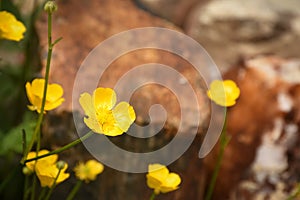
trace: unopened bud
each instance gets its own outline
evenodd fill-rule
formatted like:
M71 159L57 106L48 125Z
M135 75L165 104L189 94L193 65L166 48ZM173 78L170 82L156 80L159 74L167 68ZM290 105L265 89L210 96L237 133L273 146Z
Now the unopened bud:
M48 12L48 13L52 13L56 11L58 7L56 3L53 1L47 1L44 7L44 10Z
M27 167L25 165L22 170L23 174L27 176L32 174L34 172Z
M58 161L56 165L58 169L63 169L66 163L65 161Z

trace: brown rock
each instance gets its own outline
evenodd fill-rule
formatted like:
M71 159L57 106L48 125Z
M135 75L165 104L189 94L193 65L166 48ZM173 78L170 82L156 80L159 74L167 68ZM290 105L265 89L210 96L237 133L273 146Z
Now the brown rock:
M59 7L58 12L54 14L53 31L53 38L63 37L63 40L54 47L50 78L52 82L61 83L65 92L64 96L66 100L58 110L72 111L72 94L75 76L82 62L91 50L104 40L117 33L135 28L151 26L164 27L179 30L170 24L158 18L154 17L139 9L129 0L117 2L111 1L90 1L84 4L80 2L68 0L59 3ZM208 102L206 97L203 97L205 90L201 82L201 78L189 63L182 59L167 52L156 50L147 49L145 50L139 50L122 56L113 62L101 78L100 85L103 87L114 87L119 78L134 67L142 64L151 63L158 63L170 66L176 70L181 74L190 82L198 97L202 120L205 121L209 113L207 108ZM137 118L140 123L149 123L148 110L150 105L154 103L159 103L164 105L169 114L169 118L167 124L176 130L180 119L180 112L178 104L175 97L166 89L155 86L147 86L136 92L131 101L137 112ZM46 16L44 15L37 25L43 49L43 55L46 55ZM87 76L81 84L86 87L95 83L90 81L94 73L92 67L89 72L86 72ZM122 47L118 44L107 47L107 54L114 51L118 48L126 48L126 43L131 41L124 41ZM186 102L182 102L190 107L191 112L197 112L196 105L190 104L188 102L190 98L185 98ZM176 44L181 51L190 52L186 47L182 44ZM181 81L170 77L165 77L170 79L171 84L177 84ZM146 33L137 37L147 38L152 36ZM194 127L193 121L189 120L185 123L191 123L188 127ZM76 100L74 105L75 109L80 109ZM171 45L172 41L165 38ZM102 55L105 59L107 55ZM101 56L96 58L101 59ZM153 73L160 73L154 71Z
M199 2L203 3L207 1L208 0L200 0L202 1L194 0L154 0L156 1L150 0L136 0L141 7L142 7L157 15L170 21L177 25L182 26L184 23L187 16L192 8L197 4L199 5Z
M221 69L226 70L229 66L233 66L240 58L262 54L271 53L286 57L300 57L299 51L296 50L300 44L299 34L300 14L298 9L299 5L299 1L294 0L290 0L283 2L279 0L269 1L258 1L260 0L250 1L229 0L219 1L211 1L205 5L200 4L191 11L190 15L186 20L185 31L203 45Z
M65 92L64 96L65 100L62 106L58 108L58 116L49 116L43 131L45 140L43 144L53 149L68 143L68 139L73 140L74 136L61 136L69 133L76 132L73 125L69 123L70 114L60 114L64 111L69 113L78 110L82 111L78 104L78 100L73 101L75 110L72 110L72 100L74 80L82 62L94 47L106 39L117 33L135 28L153 26L169 28L179 31L176 27L139 9L129 0L116 1L104 0L92 0L84 3L74 0L58 1L58 11L54 14L53 27L53 38L64 37L54 48L50 79L52 83L61 83ZM132 95L130 102L136 110L138 124L149 124L148 110L152 104L159 104L163 106L168 114L166 123L160 135L142 141L124 134L119 137L111 139L119 146L130 151L141 152L149 151L167 144L177 131L180 119L186 125L185 134L189 135L195 131L201 132L206 129L209 112L209 102L205 95L205 87L203 81L197 71L185 60L168 52L155 49L142 49L121 56L112 62L98 84L103 87L114 87L119 79L127 72L136 66L149 63L158 63L170 66L182 75L186 80L171 76L161 77L160 71L152 71L152 75L172 84L186 85L188 80L197 95L201 114L200 126L192 116L198 115L197 104L190 103L190 94L184 90L174 94L166 87L162 87L158 85L148 85L138 90ZM95 184L83 189L94 199L144 199L149 198L151 191L145 184L145 174L130 174L119 172L107 167L101 177L101 186ZM163 196L164 199L182 199L186 197L200 199L203 195L205 178L201 169L201 161L197 156L200 146L201 138L199 134L190 150L174 164L170 166L171 170L180 173L184 179L183 189ZM145 38L153 38L152 33L148 32L108 47L107 51L90 62L91 66L97 66L97 59L101 60L111 53L116 52L132 42ZM88 68L83 79L80 83L80 89L87 88L92 91L97 83L94 79L98 72L92 71L96 68ZM38 31L41 40L42 50L45 59L46 54L47 30L46 16L44 14L41 20L37 23ZM77 160L87 160L87 153L80 148L64 153L71 167ZM160 37L170 45L180 49L184 54L189 54L189 49L182 43L175 43L171 38L161 35ZM181 119L180 107L179 103L183 103L190 114L188 119ZM205 63L205 59L198 55L188 55L195 61L199 63ZM128 92L126 86L119 88L118 95L122 96ZM143 80L145 74L137 73L133 80ZM69 189L64 189L56 198L62 198ZM82 121L83 115L80 115L81 125L75 124L84 129ZM86 193L81 193L78 198L85 199ZM164 119L158 118L156 123L160 124ZM179 101L175 95L179 96L184 102Z

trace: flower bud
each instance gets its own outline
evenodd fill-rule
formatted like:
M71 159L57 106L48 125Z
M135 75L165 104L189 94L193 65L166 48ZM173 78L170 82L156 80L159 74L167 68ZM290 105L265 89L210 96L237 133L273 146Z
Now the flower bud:
M34 172L27 167L25 165L22 170L23 174L27 176L32 174Z
M63 169L66 164L66 162L64 161L58 161L56 164L57 168L59 169Z
M48 12L48 13L52 13L56 11L58 7L57 8L57 4L53 1L47 1L44 7L44 10Z

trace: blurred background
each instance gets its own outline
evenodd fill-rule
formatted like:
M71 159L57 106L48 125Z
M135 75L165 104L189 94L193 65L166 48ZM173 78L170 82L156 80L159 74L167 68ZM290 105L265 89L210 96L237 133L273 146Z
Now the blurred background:
M226 150L213 198L217 200L264 199L280 200L285 199L297 188L300 177L300 148L299 143L300 107L300 0L294 0L153 0L91 0L87 1L65 0L56 0L59 10L54 14L53 31L53 38L64 37L54 48L50 77L50 82L60 83L64 89L65 103L56 110L47 114L43 126L43 148L55 149L77 138L73 118L82 118L80 112L72 110L72 92L74 79L81 64L90 51L97 45L114 34L135 28L146 27L163 27L185 33L201 44L219 68L225 79L233 79L241 89L241 95L236 106L228 109L228 132L231 136L231 140ZM24 128L28 134L34 129L37 115L28 111L24 84L36 77L42 77L47 53L47 17L43 11L44 0L1 0L1 10L11 11L27 28L24 39L19 43L0 39L0 195L0 199L21 199L23 191L23 177L19 163L22 150L22 141L21 132ZM157 50L141 50L122 57L112 63L100 84L106 87L113 87L120 76L133 67L145 63L162 63L172 67L182 73L192 85L198 96L202 119L194 142L185 154L170 166L171 171L179 173L182 178L181 186L176 192L160 195L157 199L173 200L186 199L203 199L217 158L218 146L204 159L198 159L198 153L210 119L210 102L206 97L207 86L189 63L175 55ZM148 108L153 104L158 103L164 105L169 113L164 129L152 139L138 140L125 134L111 141L125 149L133 149L137 152L146 149L150 151L166 144L175 136L180 118L179 107L173 94L165 89L157 86L149 86L137 91L130 101L137 112L137 124L149 124ZM75 199L93 199L122 200L148 199L152 192L145 183L145 174L126 174L107 167L96 181L84 186ZM71 169L78 160L86 160L93 157L80 145L61 154L61 158L68 162ZM56 188L52 199L64 199L74 183L76 178L71 178Z

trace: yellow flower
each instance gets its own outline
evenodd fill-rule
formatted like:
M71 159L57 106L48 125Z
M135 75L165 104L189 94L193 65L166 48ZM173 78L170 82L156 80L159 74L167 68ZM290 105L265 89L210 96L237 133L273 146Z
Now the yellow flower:
M166 166L159 164L150 164L148 167L148 174L146 175L147 179L147 184L149 188L154 189L155 194L159 194L160 192L165 193L178 189L179 184L181 183L181 179L179 175L175 173L169 173L169 171Z
M54 183L55 180L58 174L58 176L58 177L55 183L57 184L62 182L67 179L70 175L69 173L65 173L66 170L68 166L67 162L59 173L59 171L59 170L56 163L54 163L50 164L47 160L41 160L36 163L36 172L37 176L39 179L42 187L51 187Z
M26 29L22 22L18 21L13 14L10 13L6 11L1 11L0 14L0 39L2 38L4 39L16 41L20 41L23 37L23 33L27 30Z
M94 92L92 97L88 92L81 94L79 101L87 117L83 118L85 123L92 131L109 136L115 136L120 135L127 131L136 118L135 113L133 107L126 102L121 102L114 107L116 100L116 94L112 89L108 88L97 88Z
M31 83L27 82L26 85L26 89L27 95L29 100L32 105L28 105L28 108L33 111L35 110L39 113L41 112L41 108L43 96L45 80L43 79L34 79ZM64 98L62 98L63 92L63 90L61 86L57 84L48 84L47 92L46 97L46 101L44 109L46 111L52 110L61 105L64 100Z
M35 172L41 183L42 188L46 186L50 187L52 186L57 175L59 171L57 167L57 162L58 156L57 154L53 154L53 155L42 158L37 160L38 161L33 161L26 163L26 167L30 170ZM56 184L57 184L63 181L69 177L69 173L64 173L68 166L66 163L65 166L61 170L57 180L56 179ZM35 158L37 156L35 152L32 152L28 153L27 159ZM47 150L41 150L38 152L38 156L40 156L49 153L49 151Z
M54 155L49 156L39 159L37 160L39 161L35 161L27 162L26 165L31 171L35 171L35 166L36 162L40 162L42 160L51 164L55 163L57 161L58 157L58 155L56 154L52 154ZM27 156L27 160L30 159L34 158L38 156L44 155L50 152L47 150L40 150L37 155L36 152L29 152Z
M87 184L90 180L91 181L95 180L97 175L101 173L104 169L104 166L100 163L94 160L90 160L85 163L85 164L81 162L77 165L74 169L75 174L78 179L86 182Z
M240 90L235 83L231 80L219 81L221 80L215 80L210 84L210 88L207 92L208 97L212 100L217 104L223 106L228 106L226 107L232 106L236 104L236 100L239 96L240 94Z

